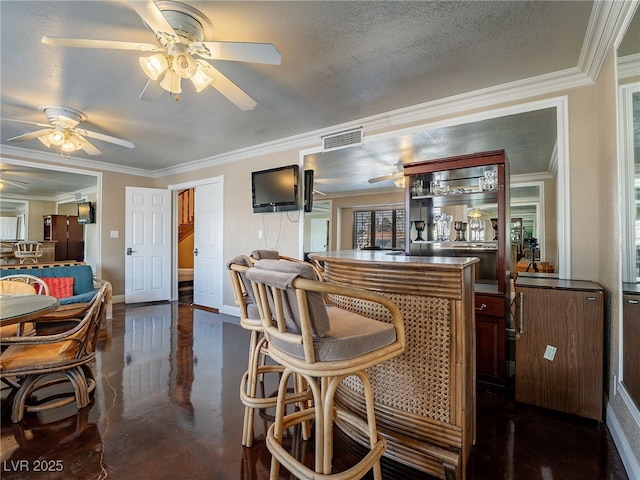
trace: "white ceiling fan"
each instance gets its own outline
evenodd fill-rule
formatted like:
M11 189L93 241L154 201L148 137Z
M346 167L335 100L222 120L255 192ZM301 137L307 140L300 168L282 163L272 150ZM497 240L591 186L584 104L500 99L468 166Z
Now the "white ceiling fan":
M28 141L36 138L49 148L55 146L60 148L62 155L81 149L90 155L99 155L103 153L86 138L90 138L111 143L129 148L136 147L132 142L111 136L77 127L81 122L87 120L87 115L80 111L69 107L44 105L38 107L45 115L49 123L47 124L21 120L4 118L2 120L29 124L45 128L10 138L7 141Z
M207 17L199 11L188 5L172 1L129 1L129 3L150 29L155 33L157 44L120 41L42 37L42 42L51 46L66 47L101 48L153 52L150 56L140 57L140 64L149 79L140 96L144 100L156 100L167 90L176 101L180 99L182 78L190 78L198 92L210 85L221 93L241 110L252 110L257 103L247 94L208 62L193 57L209 59L259 63L279 65L281 61L281 55L271 43L222 42L209 40L213 34L213 26Z
M403 162L399 160L395 165L397 171L381 176L368 179L368 183L375 183L393 180L395 184L398 188L404 188L404 181Z

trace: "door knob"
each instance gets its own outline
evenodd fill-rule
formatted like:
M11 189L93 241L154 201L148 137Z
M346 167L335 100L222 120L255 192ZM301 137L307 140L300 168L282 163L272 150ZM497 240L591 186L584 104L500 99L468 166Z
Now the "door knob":
M198 252L199 253L197 248L195 248L193 252L195 256L198 256Z
M127 256L128 255L132 255L132 253L138 253L135 251L131 249L133 248L129 247L128 247L126 251Z

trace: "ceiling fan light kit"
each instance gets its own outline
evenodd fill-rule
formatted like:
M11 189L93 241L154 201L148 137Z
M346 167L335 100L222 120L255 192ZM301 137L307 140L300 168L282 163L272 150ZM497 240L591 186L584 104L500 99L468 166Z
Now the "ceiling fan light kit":
M148 101L156 100L162 95L163 90L169 92L176 101L180 100L181 86L181 79L191 79L198 93L210 85L242 110L252 110L257 103L246 93L209 63L194 57L216 60L250 62L279 65L281 61L281 55L272 44L243 42L221 42L204 40L213 36L213 25L203 13L188 5L172 1L138 1L130 0L129 4L142 19L145 24L155 35L157 44L140 43L120 41L42 37L42 42L50 46L62 47L100 48L154 52L151 56L139 57L140 66L150 80L144 88L139 98Z
M79 123L87 120L87 115L80 111L69 107L49 105L43 105L38 107L46 116L48 124L12 119L2 119L5 120L29 124L46 128L10 138L7 141L26 141L36 138L48 148L54 146L59 148L63 157L66 153L68 158L73 151L83 150L90 155L98 155L102 152L84 137L88 137L129 148L136 147L132 142L100 133L78 128Z

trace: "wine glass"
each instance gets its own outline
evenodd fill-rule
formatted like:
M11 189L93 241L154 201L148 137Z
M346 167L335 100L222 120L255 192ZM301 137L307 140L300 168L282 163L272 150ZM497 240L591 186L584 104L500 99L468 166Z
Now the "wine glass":
M417 232L417 236L414 241L424 241L423 237L422 236L422 232L424 231L425 225L425 221L421 220L414 220L413 222L415 228Z
M461 241L462 239L461 234L463 222L461 221L455 221L454 224L454 229L456 233L455 236L455 241Z

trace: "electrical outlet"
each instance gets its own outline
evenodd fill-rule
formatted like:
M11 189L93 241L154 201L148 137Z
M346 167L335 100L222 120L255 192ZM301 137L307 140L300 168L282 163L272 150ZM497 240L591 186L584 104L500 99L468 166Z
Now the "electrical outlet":
M555 355L557 351L557 347L552 346L547 344L543 357L544 358L550 361L554 361Z
M263 232L264 231L260 230L258 232L258 239L262 239L263 237Z

